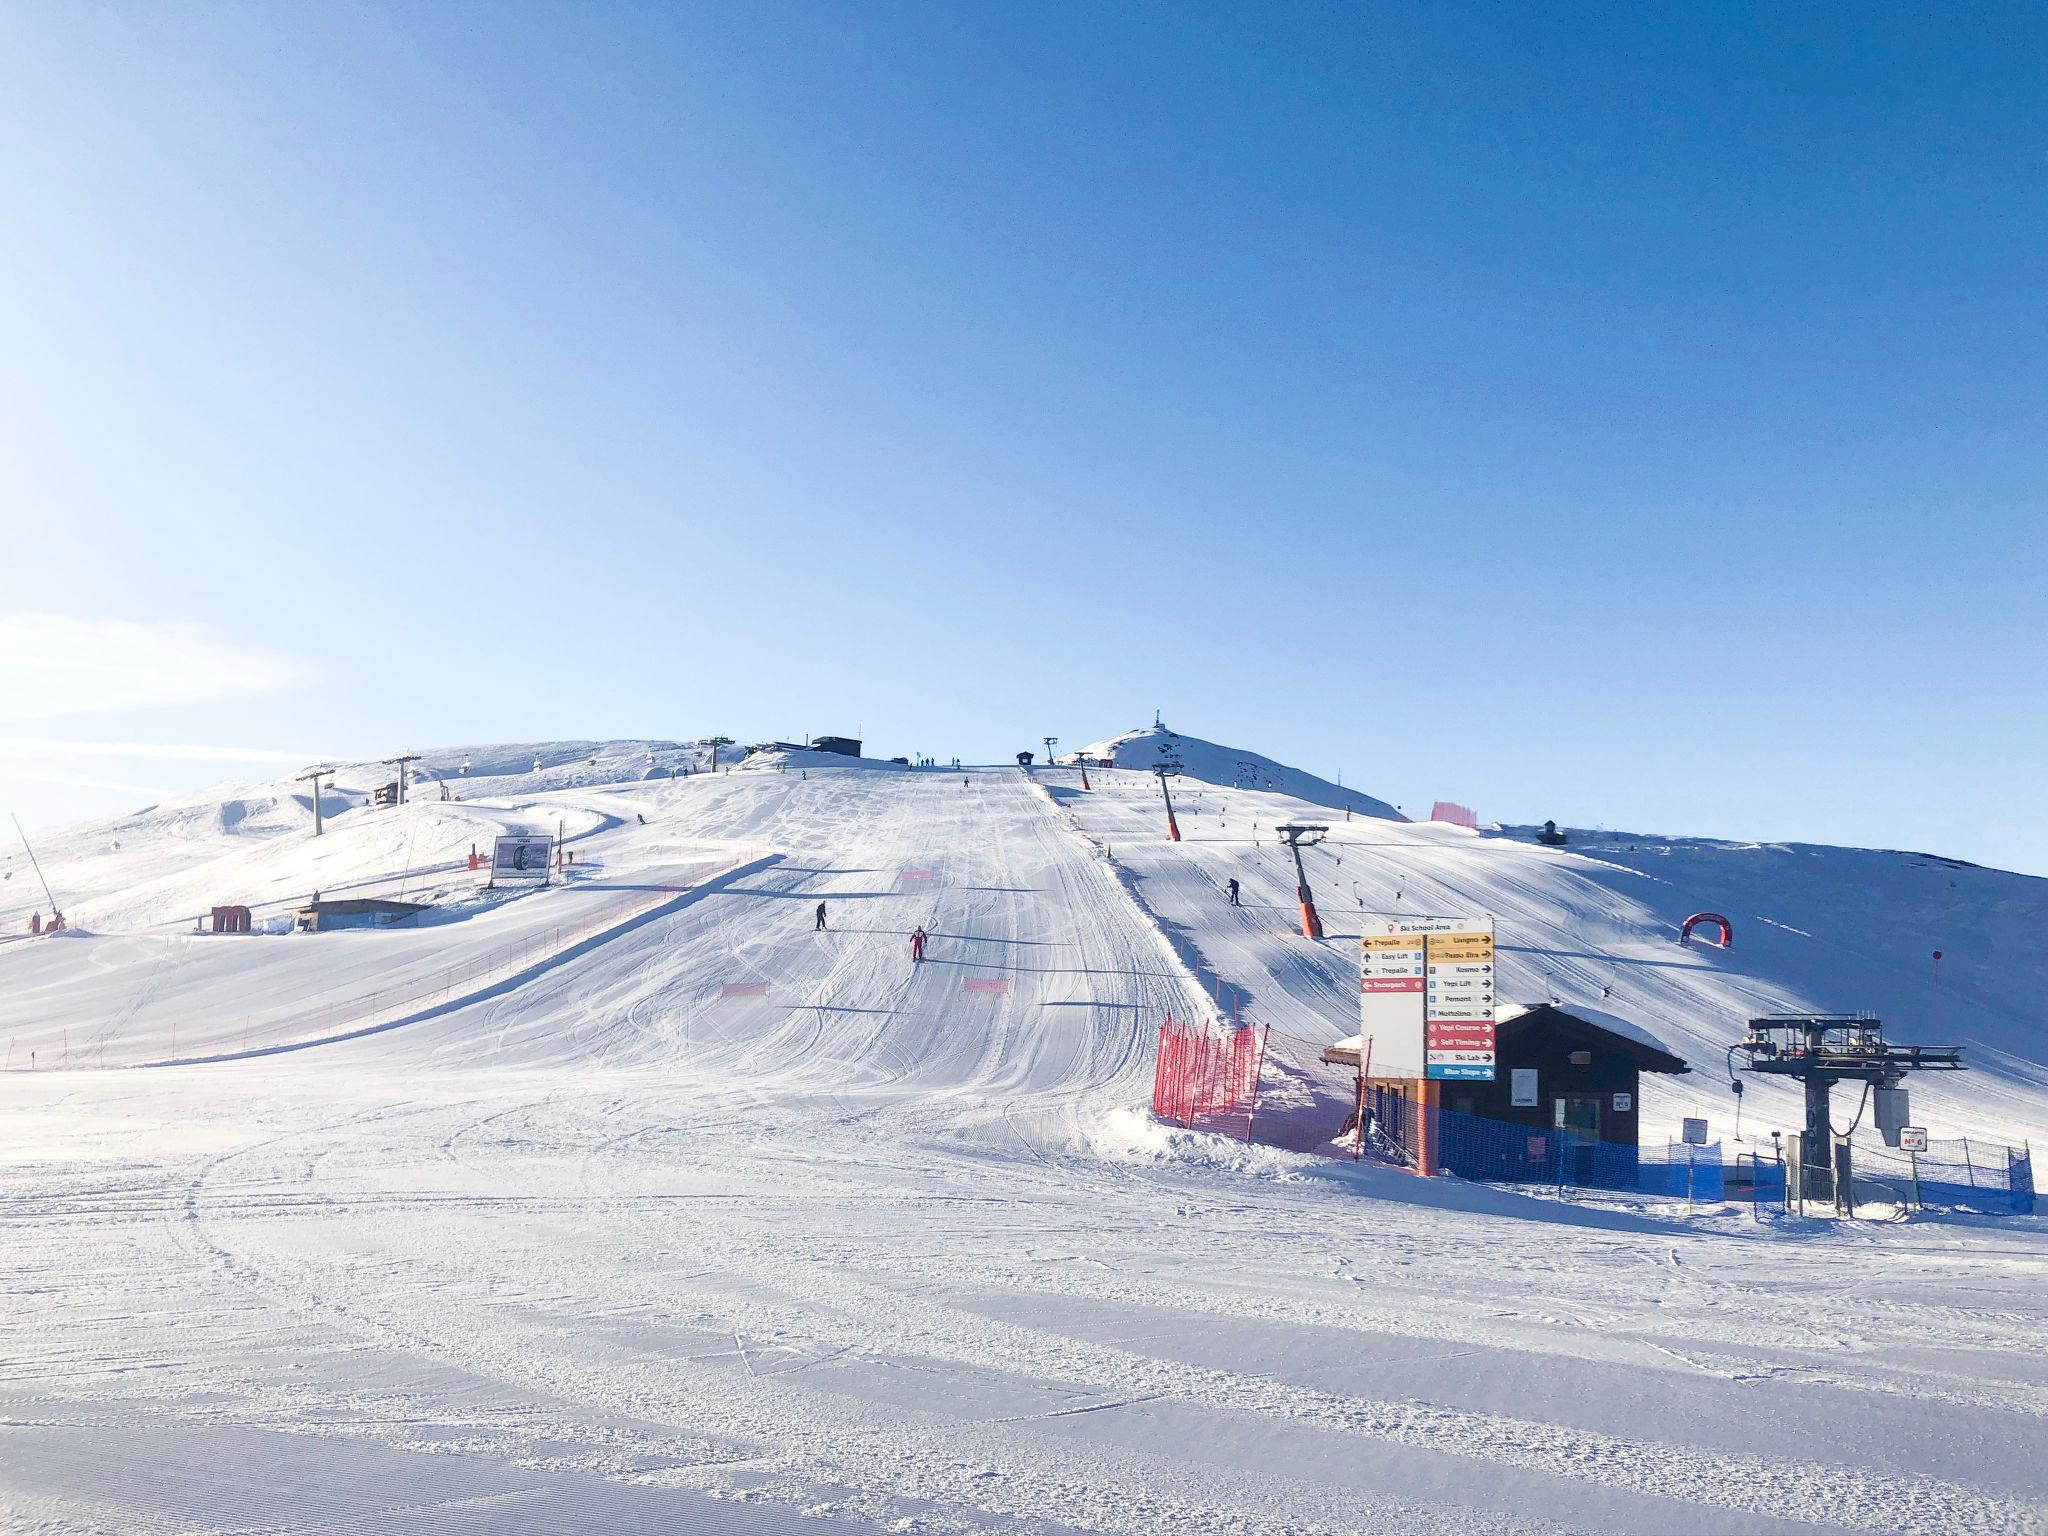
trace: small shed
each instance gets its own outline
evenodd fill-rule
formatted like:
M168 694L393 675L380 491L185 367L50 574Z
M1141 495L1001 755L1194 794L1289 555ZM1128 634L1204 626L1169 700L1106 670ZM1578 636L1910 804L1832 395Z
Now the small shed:
M426 904L379 898L343 898L312 901L296 910L296 924L299 930L308 932L383 927L403 923L428 908Z
M862 744L861 739L838 736L820 736L813 739L811 743L812 750L858 758L861 754Z
M1378 1124L1413 1156L1420 1172L1460 1171L1460 1146L1514 1145L1520 1139L1532 1145L1538 1137L1516 1138L1510 1127L1532 1133L1565 1132L1575 1144L1596 1142L1636 1148L1639 1136L1640 1076L1643 1072L1681 1074L1691 1068L1642 1027L1598 1010L1543 1004L1501 1006L1496 1017L1496 1063L1493 1081L1368 1077L1365 1098ZM1361 1051L1355 1038L1324 1049L1324 1061L1358 1068ZM1471 1169L1475 1176L1501 1177L1490 1151L1487 1170Z
M252 932L252 919L250 909L245 905L218 905L211 908L210 916L212 932L219 934L232 933L245 934Z

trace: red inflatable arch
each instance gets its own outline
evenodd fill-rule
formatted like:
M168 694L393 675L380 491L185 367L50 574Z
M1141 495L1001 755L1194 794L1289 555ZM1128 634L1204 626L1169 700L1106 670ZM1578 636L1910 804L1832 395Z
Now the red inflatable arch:
M1732 947L1732 924L1724 915L1711 912L1698 912L1686 918L1681 927L1681 943L1688 942L1696 926L1703 924L1716 925L1719 934L1718 946L1724 948Z

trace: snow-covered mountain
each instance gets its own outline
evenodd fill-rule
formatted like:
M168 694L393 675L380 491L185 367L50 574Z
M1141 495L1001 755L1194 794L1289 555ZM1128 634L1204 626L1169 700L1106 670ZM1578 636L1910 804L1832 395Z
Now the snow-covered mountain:
M1695 1069L1641 1085L1651 1134L1704 1112L1727 1144L1761 1157L1798 1116L1789 1094L1757 1084L1736 1142L1723 1053L1751 1012L1873 1007L1906 1039L1963 1042L1971 1070L1912 1090L1936 1137L2048 1133L2048 1051L2040 1024L2048 882L1909 854L1605 835L1566 846L1391 819L1390 807L1259 756L1160 732L1131 732L1081 752L1125 766L924 772L812 753L772 754L714 775L696 743L545 743L426 752L408 805L371 805L385 764L341 765L319 838L300 782L236 785L38 841L76 933L0 941L0 1175L9 1374L0 1444L0 1524L42 1530L879 1530L1514 1533L2009 1531L2048 1529L2038 1484L2048 1242L2038 1222L1767 1223L1740 1207L1578 1205L1166 1129L1145 1113L1161 1020L1230 1010L1312 1045L1356 1030L1359 926L1369 912L1492 913L1503 1001L1562 1000L1653 1032ZM311 890L431 902L426 918L390 930L235 936L193 931L214 902L280 915ZM549 883L483 891L466 853L510 829L560 832L577 861ZM1331 825L1305 863L1331 937L1310 943L1294 929L1294 864L1270 829L1303 818ZM1734 921L1733 949L1678 944L1677 923L1704 907ZM1181 842L1165 840L1153 765L1176 752ZM20 935L34 871L8 863L0 913ZM1822 1423L1824 1445L1763 1430Z
M1394 820L1406 820L1393 805L1246 749L1225 746L1158 726L1136 728L1058 756L1059 764L1105 763L1152 772L1163 766L1173 774L1223 787L1274 792L1290 798L1359 815Z

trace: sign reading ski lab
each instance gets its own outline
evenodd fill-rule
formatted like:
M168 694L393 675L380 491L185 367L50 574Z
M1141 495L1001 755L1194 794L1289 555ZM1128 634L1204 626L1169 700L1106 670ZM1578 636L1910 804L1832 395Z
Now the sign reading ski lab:
M544 834L511 834L497 837L494 842L491 870L491 881L533 879L545 881L549 878L552 853L552 837Z
M1493 1081L1495 1074L1494 932L1491 918L1388 919L1371 925L1362 941L1361 1032L1374 1040L1374 1076Z

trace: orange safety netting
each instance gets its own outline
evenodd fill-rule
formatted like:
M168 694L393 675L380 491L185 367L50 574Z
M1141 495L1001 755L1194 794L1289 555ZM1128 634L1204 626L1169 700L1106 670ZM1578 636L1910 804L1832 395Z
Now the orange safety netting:
M1190 1127L1200 1118L1249 1114L1259 1078L1260 1032L1252 1028L1221 1028L1183 1024L1169 1017L1159 1031L1152 1110L1160 1117Z

